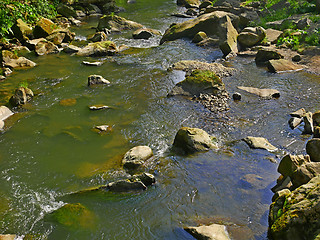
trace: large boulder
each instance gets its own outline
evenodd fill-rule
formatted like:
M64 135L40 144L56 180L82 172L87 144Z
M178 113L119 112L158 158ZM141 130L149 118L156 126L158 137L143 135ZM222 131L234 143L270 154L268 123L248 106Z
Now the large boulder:
M15 23L11 28L11 29L13 33L16 38L23 42L25 41L32 36L32 28L26 23L21 19L17 19Z
M39 56L51 54L59 53L59 50L57 46L51 42L46 40L41 40L43 41L40 41L36 44L35 49L36 54Z
M230 18L232 25L236 27L238 26L239 18L235 14L219 11L202 15L197 18L193 19L177 24L173 24L170 28L166 30L160 42L162 44L167 41L172 41L181 38L188 38L192 39L197 33L201 31L205 32L209 36L219 36L226 32L226 26L228 22L226 16ZM225 35L222 41L226 40Z
M214 138L208 134L208 133L201 129L195 128L184 127L180 128L175 137L174 141L173 146L182 150L187 153L192 153L196 152L205 151L216 148L216 146L213 142Z
M147 146L136 146L128 151L124 156L123 160L122 161L124 168L129 169L135 169L142 165L146 160L153 156L153 152L151 148Z
M64 42L65 36L66 38L66 33L62 32L56 32L52 34L47 37L46 39L56 45L59 45Z
M302 185L307 183L313 178L319 175L320 175L320 162L308 162L310 163L306 163L298 167L296 171L292 174L292 182L294 187L296 188Z
M82 56L104 56L113 55L118 52L118 48L113 41L102 41L102 42L98 42L90 43L85 47L81 49L77 52L77 55Z
M319 235L320 223L319 219L320 217L320 174L309 181L307 184L303 185L292 192L287 191L285 194L275 199L275 201L271 204L269 214L269 233L273 240L290 240L313 239L319 239L315 237Z
M185 227L184 229L189 233L196 239L203 240L230 240L230 238L226 229L226 226L218 224L213 224L208 226L190 227Z
M52 34L58 27L55 23L50 20L46 18L41 18L37 23L35 27L34 26L33 35L36 38L44 38Z
M143 28L139 29L136 29L138 30L134 31L132 35L134 39L148 39L153 36L157 35L161 35L161 33L157 30L152 29L148 28Z
M119 31L126 30L132 30L137 29L144 28L144 26L140 24L133 21L128 20L122 17L115 15L108 15L100 18L97 29L102 32L105 28L106 29L117 32Z
M294 172L303 164L311 162L310 161L310 157L307 155L293 155L289 154L282 158L282 159L278 167L278 172L282 174L285 177L289 176L290 178Z
M2 50L1 54L1 58L4 66L6 67L15 68L29 68L34 67L37 65L34 62L24 57L19 57L14 53L10 51L6 50Z
M311 161L316 162L320 162L320 138L313 138L307 142L306 149L307 154L311 155L310 156Z
M20 88L16 89L15 93L10 99L10 103L14 106L19 106L25 104L30 101L31 101L34 95L31 89L24 87L18 87Z
M255 60L256 64L264 64L268 61L274 59L282 59L283 57L280 53L272 49L268 48L263 48L259 50L258 51L256 55Z
M241 46L246 47L251 47L262 41L266 36L266 30L261 27L248 27L244 29L243 29L241 33L239 34L238 39L239 42Z
M69 18L69 17L73 17L76 18L77 16L77 14L74 8L70 6L63 4L59 4L57 8L57 12L63 16Z
M225 56L226 56L231 53L238 53L238 46L237 41L238 33L231 21L230 17L226 15L219 20L220 24L218 30L218 36L220 41L220 45L219 46L224 55Z

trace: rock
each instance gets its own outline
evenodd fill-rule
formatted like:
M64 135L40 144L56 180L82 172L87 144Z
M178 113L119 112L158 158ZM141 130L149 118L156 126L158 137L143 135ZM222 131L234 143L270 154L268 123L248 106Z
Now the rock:
M241 94L237 92L232 95L234 101L240 101L242 96L241 95Z
M112 31L116 31L116 32L124 30L130 30L144 28L144 26L140 24L126 19L116 15L108 15L101 18L100 18L97 29L100 31L104 30L106 27L106 29L110 29Z
M19 41L23 42L29 39L32 35L32 28L26 23L21 19L17 19L15 23L11 28L12 31L14 35Z
M188 8L194 8L194 7L198 8L200 6L201 2L200 0L177 0L177 4L178 6L182 6Z
M91 37L87 39L92 42L97 42L106 41L108 37L107 37L106 33L102 32L98 32L96 33Z
M185 79L181 82L178 83L172 90L169 94L169 96L181 95L190 96L199 96L201 92L202 93L206 93L213 94L217 93L217 91L222 90L226 89L225 88L224 84L220 78L211 71L205 70L193 70L190 75L187 75Z
M76 10L76 17L78 18L82 18L86 17L86 15L83 11L79 10Z
M72 17L76 18L77 16L77 14L73 7L63 4L59 4L57 8L57 12L63 16L67 18Z
M209 38L207 38L196 44L197 46L209 48L217 48L219 45L219 39L216 38L216 39L208 37Z
M303 119L301 118L293 117L289 119L289 122L288 122L291 129L294 129L298 126L303 122Z
M285 196L291 194L291 191L288 189L283 189L278 191L273 195L272 200L273 203L277 198Z
M266 36L266 32L264 28L260 27L246 27L248 28L244 28L240 34L238 36L238 40L241 45L245 47L251 47L262 41Z
M313 137L316 138L320 138L320 126L315 126L314 129L314 133Z
M92 110L98 110L109 109L112 107L105 105L92 105L94 106L89 106L89 109Z
M43 41L48 41L44 38L39 38L37 39L27 40L25 44L30 50L35 50L35 46L36 46L38 42Z
M245 141L248 144L250 148L257 149L264 149L272 152L277 150L277 148L270 144L267 139L260 137L253 137L249 136L241 140Z
M208 0L203 1L199 6L199 9L206 8L209 6L212 6L212 2Z
M0 121L2 121L6 119L14 114L10 109L5 106L0 106Z
M250 87L239 86L238 88L240 89L248 92L259 96L265 98L270 98L274 97L275 98L279 98L280 96L280 92L278 90L274 89L261 89Z
M86 228L94 226L95 221L95 217L93 213L86 208L86 207L79 203L73 203L71 204L67 204L51 213L52 218L59 223L68 227L77 228Z
M312 25L312 20L311 20L307 17L300 19L296 25L297 27L297 29L303 30L309 27L310 27L311 23Z
M315 125L316 125L320 126L320 111L316 111L318 112L313 113L312 117L314 124Z
M277 43L277 42L279 38L283 33L283 31L276 30L271 28L267 28L269 29L266 29L266 39L270 42L274 44Z
M238 33L234 26L233 25L229 16L224 16L219 20L220 24L220 28L218 30L220 42L219 46L225 57L231 53L238 53L238 49L237 42Z
M301 118L306 114L306 110L303 108L300 109L294 112L290 113L290 114L292 117Z
M160 35L162 34L158 31L153 29L146 28L142 28L140 29L136 29L138 30L134 31L132 35L134 39L148 39L153 36L156 35Z
M91 75L89 76L88 77L88 86L99 84L110 84L110 82L102 77L103 76L97 75Z
M307 112L303 117L304 125L305 123L303 134L312 134L313 132L313 123L312 114L311 112Z
M266 48L265 48L258 50L258 51L256 55L255 60L256 64L263 64L270 60L277 59L281 59L284 57L281 54L276 51L272 49Z
M278 193L276 192L281 191L285 189L291 189L293 185L290 177L288 176L284 178L283 177L282 181L281 181L275 186L271 189L273 192Z
M181 18L192 18L192 16L182 13L174 13L170 15L176 17Z
M29 68L34 67L37 65L34 62L24 57L19 57L14 53L7 50L2 50L1 55L3 64L5 67L18 68Z
M302 155L293 155L289 154L282 158L282 159L278 167L278 172L284 176L285 177L289 176L290 177L292 176L293 172L297 170L298 167L305 163L309 163L310 162L310 158L307 154L306 156Z
M66 53L70 54L79 52L79 51L82 49L78 47L73 45L69 45L65 47L64 47L63 51Z
M102 62L96 62L82 61L82 64L89 66L100 66L104 63Z
M199 31L201 32L199 32L193 37L192 42L194 43L198 43L202 41L207 38L207 36L205 32Z
M148 173L140 173L142 174L137 174L132 176L131 181L141 181L145 186L149 186L154 184L156 182L155 178L152 174Z
M201 15L197 18L186 21L182 23L177 24L173 24L170 28L166 30L160 42L162 44L167 41L172 41L181 38L193 38L197 33L201 31L205 32L209 36L222 36L221 43L229 39L226 35L231 32L231 26L238 26L239 17L233 14L219 11L215 12ZM231 22L225 17L228 16Z
M308 162L310 163L306 163L298 167L296 171L292 174L292 181L295 188L299 187L304 184L308 183L311 179L319 175L320 175L320 162Z
M136 146L128 151L124 156L123 160L122 161L123 167L127 169L135 169L142 165L148 159L153 156L153 152L151 148L147 146Z
M9 99L10 103L14 106L18 106L23 105L32 100L33 96L34 96L32 90L28 88L22 87L18 87L20 88L16 89L15 94Z
M186 12L187 15L193 16L197 16L198 14L198 10L197 12L198 8L188 8L188 10Z
M112 127L108 125L101 125L99 126L95 126L95 130L96 129L102 132L108 132L112 131Z
M319 235L320 223L319 219L320 217L319 205L320 207L320 176L317 176L304 185L303 185L292 192L281 197L271 204L269 214L269 235L275 240L289 240L312 239L316 239L315 236Z
M224 225L217 224L213 224L208 226L190 227L183 228L195 238L201 240L201 239L210 240L230 240L229 236Z
M64 41L66 34L62 32L56 32L52 34L47 37L46 40L49 40L47 41L51 42L56 45L60 45Z
M311 161L316 162L320 162L320 138L313 138L307 142L306 149L307 154L311 155L310 156Z
M302 57L301 59L301 55L297 54L292 57L292 61L297 62L301 61Z
M59 50L57 46L51 42L47 41L39 41L36 45L35 47L35 51L37 55L41 56L43 55L59 53Z
M209 63L191 60L185 60L174 63L168 70L180 70L188 72L198 69L199 70L206 70L214 72L218 77L226 77L230 76L234 74L236 70L234 68L224 67L222 64L218 63Z
M268 70L273 73L282 72L295 71L299 71L303 69L304 67L300 65L296 64L289 60L283 59L280 59L276 60L269 60L267 63Z
M213 137L208 134L208 133L201 129L195 128L183 127L181 128L180 128L175 137L173 145L175 147L185 151L187 153L192 153L202 151L208 151L208 150L216 148L216 147L213 143Z
M259 189L263 189L267 187L268 183L260 176L256 174L247 174L242 177L241 178L241 182L245 185L251 188Z
M17 239L17 235L13 234L0 234L0 240L13 240Z
M64 43L70 43L73 39L74 41L75 35L75 33L70 31L66 29L58 29L60 30L56 30L54 33L64 34L65 36L63 40Z
M120 192L137 191L145 190L148 188L140 181L139 181L121 180L114 182L108 184L107 187L110 191L115 192Z
M53 33L58 27L55 23L50 20L46 18L41 18L37 23L33 31L33 36L36 38L45 38Z
M85 47L81 49L77 52L77 55L82 56L104 56L113 55L118 52L118 49L114 42L110 41L102 41L104 42L100 42L90 43Z

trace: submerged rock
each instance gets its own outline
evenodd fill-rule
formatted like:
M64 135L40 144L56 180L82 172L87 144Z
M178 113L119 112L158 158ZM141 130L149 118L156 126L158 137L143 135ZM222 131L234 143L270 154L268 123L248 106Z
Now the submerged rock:
M311 161L316 162L320 162L320 138L313 138L307 142L306 149L307 154L311 155L310 156Z
M266 139L261 137L253 137L249 136L241 140L245 141L248 144L250 148L257 149L264 149L268 151L276 151L277 149L276 147L269 143L270 142Z
M204 239L209 240L230 240L228 233L226 229L226 226L218 224L213 224L208 226L190 227L183 228L195 238L200 240Z
M129 150L124 156L123 161L122 159L123 167L130 170L132 169L135 169L142 165L148 159L153 156L153 152L151 148L147 146L136 146Z
M124 30L130 30L144 28L144 26L140 24L133 21L128 20L122 17L115 15L108 15L100 18L97 29L102 32L105 28L106 29L117 32Z
M34 95L31 89L23 87L18 87L20 88L16 89L15 94L9 99L10 103L14 106L18 106L23 105L32 100L32 99Z
M101 42L89 43L87 46L81 49L77 52L77 55L82 56L104 56L113 55L118 52L118 49L115 43L111 41L103 41Z
M121 180L114 182L108 184L107 187L110 190L108 191L117 192L123 192L134 191L145 190L148 188L140 181L139 181Z
M215 138L209 135L208 133L201 129L197 128L181 127L183 128L180 128L176 135L174 140L173 147L180 149L187 153L191 153L203 151L208 151L208 150L217 148L213 141Z
M88 86L100 84L110 84L110 82L101 76L99 75L92 75L88 76Z
M280 97L280 92L278 90L274 89L261 89L250 87L239 86L238 88L240 89L248 92L259 96L265 98L272 98L272 97L276 98Z

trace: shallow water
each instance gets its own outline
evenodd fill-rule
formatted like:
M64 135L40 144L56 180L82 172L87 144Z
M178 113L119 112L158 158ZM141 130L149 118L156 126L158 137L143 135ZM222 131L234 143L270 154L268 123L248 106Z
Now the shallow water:
M176 83L184 78L184 73L177 71L170 72L166 70L172 63L185 59L196 59L211 62L222 56L218 50L198 48L187 40L179 40L158 46L160 38L148 40L133 40L130 32L110 36L118 45L123 44L136 48L113 57L97 58L73 57L63 53L39 57L27 55L39 65L33 69L16 71L0 84L0 104L5 104L18 85L27 83L37 96L7 124L11 127L0 136L0 233L32 234L38 239L128 239L194 239L182 230L183 226L214 222L235 223L245 230L237 235L235 239L266 239L268 206L271 202L272 193L270 189L279 175L276 171L278 165L269 161L268 156L278 161L286 153L304 153L304 146L309 136L301 135L302 127L292 131L288 125L289 113L303 107L310 111L318 110L319 89L320 77L303 72L297 73L271 74L256 66L251 58L232 60L227 64L239 70L237 74L224 80L229 93L240 91L244 100L240 102L230 101L230 111L217 115L206 110L201 105L180 97L166 98L168 93ZM119 194L101 193L76 196L68 194L79 190L113 181L121 175L120 160L126 151L135 145L149 145L160 159L150 169L157 179L157 185L140 194ZM120 15L150 27L163 31L173 22L183 21L174 17L169 17L171 13L179 10L173 1L138 1L134 4L118 3L128 10ZM221 149L188 156L175 156L168 151L176 133L181 126L198 127L217 137ZM94 214L94 221L77 229L61 226L48 218L49 213L65 204L79 201ZM251 149L239 139L250 135L265 137L280 150L275 153ZM277 88L281 93L280 99L264 100L237 89L237 86L250 86L262 88ZM84 39L96 30L91 28L97 26L96 19L87 19L87 24L75 30L79 39ZM87 87L87 77L91 74L102 75L111 82L110 86ZM95 125L109 124L113 129L111 133L100 135L92 130ZM112 109L90 112L88 105L103 104L110 105ZM101 60L105 63L99 67L84 66L80 63L84 60ZM244 180L244 176L258 179L251 184ZM71 106L60 104L64 99L72 99L67 101Z

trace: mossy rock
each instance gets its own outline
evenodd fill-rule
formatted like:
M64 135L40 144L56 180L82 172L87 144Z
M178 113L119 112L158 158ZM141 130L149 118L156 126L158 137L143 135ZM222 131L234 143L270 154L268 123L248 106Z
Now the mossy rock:
M110 14L111 15L106 15L101 18L100 18L97 29L100 31L101 31L106 28L111 30L112 31L132 30L137 29L143 28L145 27L141 24L137 23L133 21L128 20L122 17L116 15Z
M52 213L52 217L59 223L68 227L75 228L90 228L94 226L95 221L95 217L93 213L86 208L86 207L79 203L73 203L71 204L67 204Z

